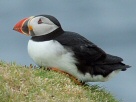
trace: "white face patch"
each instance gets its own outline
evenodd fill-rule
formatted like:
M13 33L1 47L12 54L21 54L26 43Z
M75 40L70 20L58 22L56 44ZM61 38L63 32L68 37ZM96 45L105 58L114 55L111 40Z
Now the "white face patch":
M31 19L28 25L29 27L30 25L33 29L34 34L35 32L35 36L39 36L51 33L52 32L58 28L60 28L51 21L47 18L42 16L37 16L39 17L35 17ZM42 23L38 24L38 22L40 19Z

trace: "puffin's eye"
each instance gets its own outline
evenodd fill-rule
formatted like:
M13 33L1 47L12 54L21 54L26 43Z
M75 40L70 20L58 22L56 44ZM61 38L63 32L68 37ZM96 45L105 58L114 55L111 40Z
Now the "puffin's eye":
M38 21L38 25L39 24L43 23L41 19L41 17Z

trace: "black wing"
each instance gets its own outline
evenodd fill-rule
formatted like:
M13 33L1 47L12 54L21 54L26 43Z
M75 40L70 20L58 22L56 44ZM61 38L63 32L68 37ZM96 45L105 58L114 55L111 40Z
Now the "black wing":
M80 60L81 60L87 64L90 64L91 62L95 62L101 59L104 59L106 57L106 53L103 50L98 47L93 43L87 40L87 39L80 35L76 33L72 32L63 32L65 33L55 39L56 40L64 46L69 48L73 50L71 51L74 51L76 57Z

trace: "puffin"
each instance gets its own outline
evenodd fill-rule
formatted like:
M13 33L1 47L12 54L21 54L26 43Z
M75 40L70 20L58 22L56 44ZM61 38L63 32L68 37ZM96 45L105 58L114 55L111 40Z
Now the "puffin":
M48 15L38 15L36 16L32 16L25 18L21 20L16 24L15 25L13 29L14 30L21 33L31 37L31 38L28 42L28 53L29 55L36 64L40 67L50 68L52 70L68 74L72 79L76 80L76 83L87 82L104 82L108 80L121 71L126 71L126 69L130 67L130 66L123 63L123 59L117 56L112 55L107 53L95 44L81 35L77 33L63 30L63 29L60 23L54 16Z

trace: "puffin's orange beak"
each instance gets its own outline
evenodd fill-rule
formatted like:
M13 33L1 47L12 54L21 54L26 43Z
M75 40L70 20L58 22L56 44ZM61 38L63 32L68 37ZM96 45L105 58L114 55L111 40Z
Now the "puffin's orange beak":
M14 26L13 30L14 30L26 35L30 35L30 30L33 30L32 26L29 26L28 24L29 20L33 18L33 16L31 17L25 18L21 20Z

